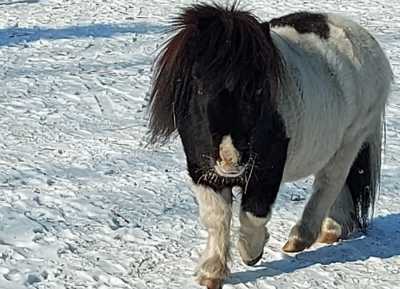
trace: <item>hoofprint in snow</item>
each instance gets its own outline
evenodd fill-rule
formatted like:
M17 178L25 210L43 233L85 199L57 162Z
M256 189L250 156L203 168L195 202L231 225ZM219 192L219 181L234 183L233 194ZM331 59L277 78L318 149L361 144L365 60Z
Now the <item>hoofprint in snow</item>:
M0 289L38 288L163 288L199 288L191 276L205 242L206 233L198 222L197 206L189 189L183 152L178 139L162 147L146 147L147 99L151 77L151 66L159 46L165 39L168 19L189 1L50 1L2 0L0 4L0 251ZM261 263L252 269L242 265L233 246L232 274L224 288L379 288L397 288L400 274L400 86L395 82L387 112L386 141L381 193L376 206L375 221L367 236L358 236L331 246L314 245L311 249L296 255L284 255L281 250L290 229L299 216L310 191L311 180L283 185L269 227L271 236ZM390 0L326 1L315 7L312 1L289 0L243 1L242 6L250 9L263 20L299 10L335 12L350 16L374 34L385 49L395 72L395 79L400 73L400 4ZM238 225L235 219L234 232Z

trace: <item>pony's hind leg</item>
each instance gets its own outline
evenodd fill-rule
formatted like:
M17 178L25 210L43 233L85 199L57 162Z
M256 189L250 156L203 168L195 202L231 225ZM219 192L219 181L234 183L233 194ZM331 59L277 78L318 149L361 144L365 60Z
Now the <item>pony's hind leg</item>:
M223 189L221 192L216 192L211 188L199 185L195 185L193 189L195 193L199 204L200 218L201 221L208 231L208 239L207 246L203 254L197 270L197 279L200 285L206 286L209 289L218 289L222 288L223 281L229 273L227 264L229 257L229 241L230 234L232 193L230 188Z
M380 130L376 135L372 135L363 145L352 165L349 173L346 179L346 184L343 188L341 193L330 210L328 217L324 221L321 230L319 241L325 243L331 243L336 241L340 238L345 238L354 231L360 229L365 231L368 224L368 217L370 213L370 209L373 209L376 192L378 188L380 169L381 141Z
M360 137L352 142L348 142L341 147L323 169L316 174L313 189L313 193L308 202L303 212L301 219L292 229L290 233L288 242L284 245L283 250L287 252L296 252L301 251L311 246L317 239L320 233L322 222L338 197L344 185L351 166L360 148L364 138Z
M347 185L344 185L340 193L332 207L330 209L328 216L324 219L319 237L318 242L330 244L336 242L340 239L346 237L358 227L357 222L355 218L355 214L354 203L352 199L351 193Z

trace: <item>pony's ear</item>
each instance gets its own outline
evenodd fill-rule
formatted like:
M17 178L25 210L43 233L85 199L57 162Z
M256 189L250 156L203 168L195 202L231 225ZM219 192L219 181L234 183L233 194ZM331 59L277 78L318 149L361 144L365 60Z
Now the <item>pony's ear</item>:
M268 35L270 35L270 22L264 22L260 23L261 26L263 31Z
M271 24L268 21L260 23L262 31L263 31L269 40L271 37Z

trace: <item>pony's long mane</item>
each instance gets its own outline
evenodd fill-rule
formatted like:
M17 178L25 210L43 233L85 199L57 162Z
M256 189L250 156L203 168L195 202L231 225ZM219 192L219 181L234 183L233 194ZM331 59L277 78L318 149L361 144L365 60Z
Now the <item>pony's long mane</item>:
M270 107L275 105L280 73L280 58L272 42L269 29L269 23L261 23L250 12L238 10L236 3L228 9L215 4L196 4L184 10L173 22L171 32L175 33L166 43L159 55L155 64L153 85L150 97L150 143L165 142L177 128L176 118L187 113L187 106L193 91L193 78L200 78L208 87L226 89L237 94L248 97L263 97Z

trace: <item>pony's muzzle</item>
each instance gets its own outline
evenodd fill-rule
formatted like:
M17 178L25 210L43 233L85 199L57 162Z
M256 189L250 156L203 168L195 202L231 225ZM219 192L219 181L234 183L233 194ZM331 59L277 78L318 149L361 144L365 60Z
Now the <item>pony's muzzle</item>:
M217 163L214 168L217 174L221 176L222 177L235 178L241 176L245 171L245 166L241 166L235 165L236 166L228 165L222 161L217 161Z
M240 166L239 163L240 159L240 155L238 151L234 146L230 135L223 136L223 138L221 143L219 147L219 161L218 159L215 166L215 170L217 174L223 177L229 177L233 178L241 176L245 170L245 166Z

